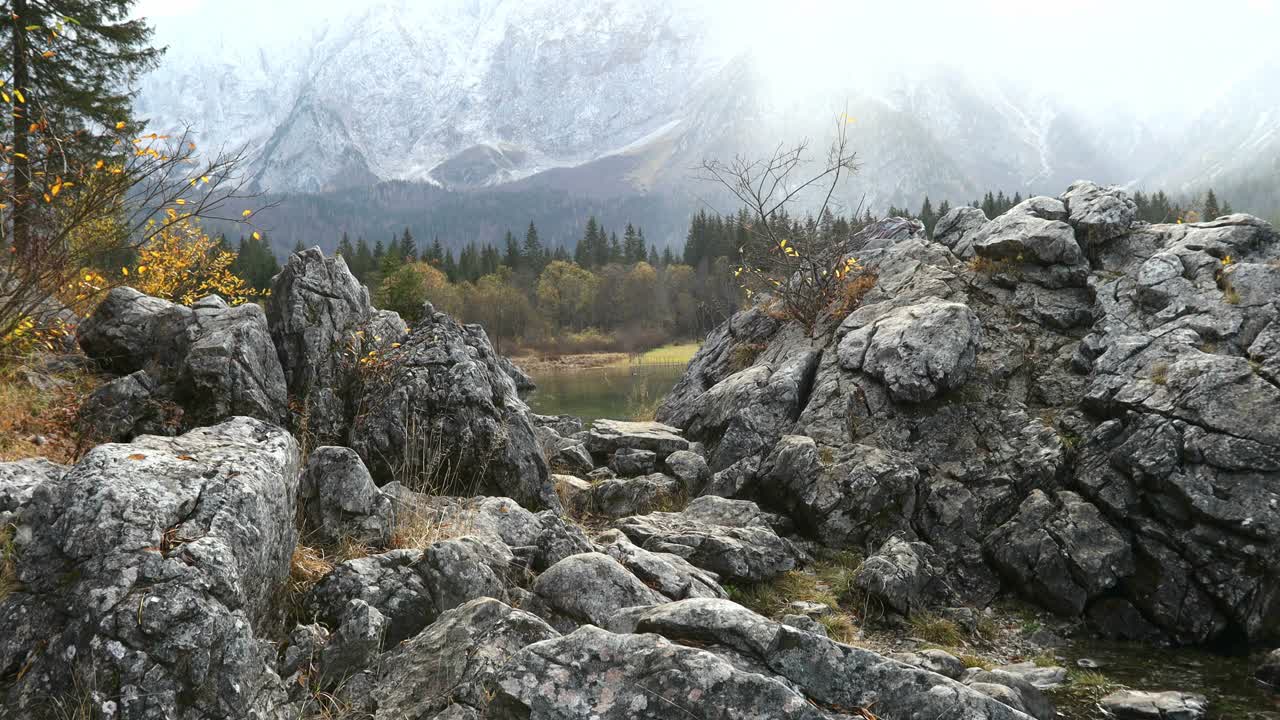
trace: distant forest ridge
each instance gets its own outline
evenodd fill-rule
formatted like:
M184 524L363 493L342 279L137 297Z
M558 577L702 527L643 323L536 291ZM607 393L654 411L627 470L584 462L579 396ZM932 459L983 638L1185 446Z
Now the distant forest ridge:
M369 187L314 194L270 195L244 202L243 209L270 206L256 216L271 252L281 260L298 246L317 246L332 254L345 234L354 243L363 237L370 246L398 241L407 228L423 252L436 243L459 256L468 246L500 248L508 232L520 234L532 221L550 253L560 248L572 256L588 219L594 217L605 228L620 229L629 224L644 226L648 245L682 255L693 215L730 210L732 206L718 207L715 199L661 193L639 194L608 198L573 195L559 189L499 188L455 192L419 182L391 181ZM1280 178L1272 182L1236 183L1216 195L1215 201L1221 208L1252 213L1280 225ZM1193 210L1202 217L1207 193L1194 195L1134 190L1142 219L1151 222L1173 222ZM958 201L926 197L911 206L864 210L865 216L909 216L924 220L928 228ZM962 202L981 208L992 218L1028 196L996 190ZM211 222L211 234L225 233L233 248L240 229Z

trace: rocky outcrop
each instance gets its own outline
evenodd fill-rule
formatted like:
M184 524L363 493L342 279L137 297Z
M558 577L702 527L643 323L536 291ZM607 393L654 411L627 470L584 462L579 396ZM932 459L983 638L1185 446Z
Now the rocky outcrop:
M344 443L355 411L355 395L359 380L360 363L375 352L399 341L407 329L395 313L380 313L372 307L367 289L356 280L340 256L327 257L316 247L303 252L292 254L272 283L272 290L267 303L267 317L290 395L300 416L298 420L321 443Z
M1048 607L1069 616L1079 616L1090 602L1116 587L1122 579L1133 575L1136 570L1133 553L1128 540L1110 525L1096 507L1072 492L1062 491L1053 499L1036 489L1020 507L1017 515L992 533L987 540L988 549L996 566L1013 580L1013 586Z
M990 221L981 209L968 206L960 206L950 210L939 219L935 225L933 237L935 241L948 247L958 258L967 259L973 257L973 237Z
M68 468L40 457L19 461L0 463L0 531L15 525L19 514L31 499L37 487L45 483L58 480L67 472Z
M907 542L893 536L874 554L866 559L854 573L854 585L871 597L877 598L893 611L904 616L910 615L912 611L944 604L951 594L945 583L944 569L939 566L935 551L927 543Z
M0 673L12 681L1 704L20 717L51 710L46 703L92 689L93 701L131 718L270 718L284 694L266 638L276 596L287 580L296 534L293 523L299 447L287 433L250 418L239 418L173 438L144 437L128 445L104 445L94 449L64 475L49 473L17 515L19 589L0 600Z
M1136 222L1135 204L1120 190L1081 181L1059 198L1034 197L991 221L967 209L955 209L939 223L932 243L910 223L889 220L863 229L844 246L878 277L858 309L808 332L755 306L742 311L711 333L657 416L708 449L709 477L702 493L751 500L792 517L799 531L823 543L875 554L893 537L942 574L936 581L954 592L947 601L983 606L1004 589L1023 592L1062 614L1087 617L1105 633L1196 644L1226 637L1274 638L1280 611L1280 518L1273 517L1280 499L1280 442L1269 407L1280 406L1280 236L1256 217L1233 215L1203 223L1152 226ZM906 552L880 554L867 568L867 585L893 588L900 609L909 606L916 577Z
M278 424L285 422L288 401L284 377L261 307L251 304L231 307L218 296L205 297L189 308L144 295L128 287L115 288L78 330L79 343L86 354L110 371L128 376L106 385L89 397L81 417L81 425L91 439L124 441L144 432L174 432L212 424L239 414Z
M508 496L527 507L556 507L557 499L549 481L550 473L526 406L519 398L509 377L502 371L497 356L480 326L462 325L442 313L429 313L399 347L391 348L365 368L359 395L360 412L350 430L350 444L360 455L379 484L396 480L412 487L437 494L491 494Z
M734 665L712 653L675 644L654 635L616 634L587 625L566 636L530 645L514 656L497 680L498 693L489 711L501 716L572 720L588 716L608 720L659 719L685 715L720 720L739 717L744 708L769 708L769 716L781 720L824 720L825 716L804 697L780 681L737 669Z

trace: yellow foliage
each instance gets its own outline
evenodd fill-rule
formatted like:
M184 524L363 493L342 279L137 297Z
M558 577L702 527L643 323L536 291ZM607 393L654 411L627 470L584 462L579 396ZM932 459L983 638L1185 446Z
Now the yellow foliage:
M188 305L210 294L217 294L229 303L235 305L252 300L258 293L230 270L237 254L222 248L202 230L193 219L182 218L161 230L139 251L135 268L122 268L121 273L123 281L146 294Z

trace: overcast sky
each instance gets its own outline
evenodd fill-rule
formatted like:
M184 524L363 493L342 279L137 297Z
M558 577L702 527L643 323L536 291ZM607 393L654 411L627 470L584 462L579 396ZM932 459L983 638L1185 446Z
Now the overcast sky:
M817 91L830 84L844 85L915 64L945 63L981 73L1005 75L1089 109L1119 103L1152 113L1195 112L1216 89L1269 53L1275 58L1280 40L1280 0L1153 1L1149 0L895 0L871 2L858 0L680 0L700 6L712 17L712 30L727 48L751 47L775 76L793 86L804 82ZM198 43L224 33L244 33L246 44L296 42L314 24L351 14L370 4L367 0L139 0L137 14L155 20L160 44ZM468 0L398 0L429 11L432 3ZM214 40L204 52L216 53L220 41Z

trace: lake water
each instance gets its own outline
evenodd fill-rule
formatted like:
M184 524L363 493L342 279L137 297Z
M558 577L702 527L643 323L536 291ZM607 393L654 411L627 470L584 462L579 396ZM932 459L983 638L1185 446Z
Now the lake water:
M588 422L601 418L620 419L651 418L653 412L662 399L676 384L684 370L683 366L671 364L546 372L533 375L538 387L525 398L535 413L549 415L567 414L577 416Z

